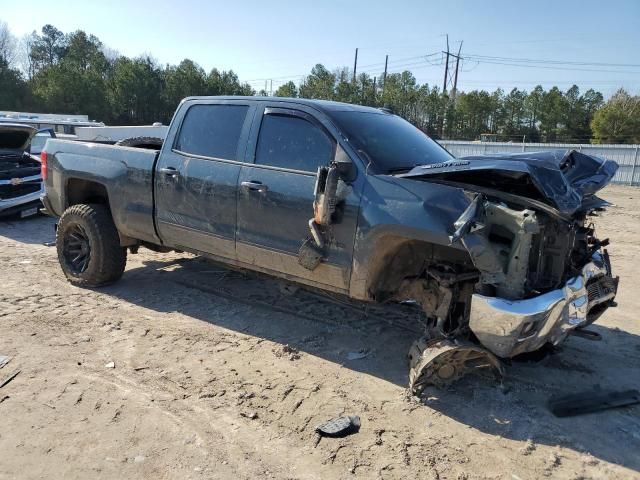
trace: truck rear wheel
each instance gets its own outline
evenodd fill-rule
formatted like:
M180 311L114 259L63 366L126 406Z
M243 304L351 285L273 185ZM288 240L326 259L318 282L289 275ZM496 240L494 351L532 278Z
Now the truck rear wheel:
M126 248L120 246L119 236L109 210L106 206L98 204L78 204L70 207L64 212L59 221L56 236L56 245L59 262L64 273L70 283L82 287L97 287L106 285L114 282L122 276L126 263Z

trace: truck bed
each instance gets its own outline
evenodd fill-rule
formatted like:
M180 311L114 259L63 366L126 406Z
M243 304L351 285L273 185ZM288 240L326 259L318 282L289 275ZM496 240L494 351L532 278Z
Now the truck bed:
M46 182L48 204L46 206L54 215L61 215L70 203L66 192L82 192L84 181L90 189L90 182L97 182L106 188L109 201L116 226L122 234L138 239L157 242L153 216L153 186L155 162L158 156L158 151L68 140L51 139L46 143L47 167L50 180ZM73 189L66 189L68 182L74 182Z

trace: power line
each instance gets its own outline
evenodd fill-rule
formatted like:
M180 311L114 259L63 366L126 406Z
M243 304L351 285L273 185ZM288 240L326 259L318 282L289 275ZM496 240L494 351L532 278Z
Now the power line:
M357 61L358 48L354 62L353 80L357 73L382 76L382 91L389 74L398 73L408 69L412 71L429 67L445 65L445 73L443 81L443 92L452 86L452 96L455 97L460 72L467 72L477 68L480 64L501 65L511 67L534 68L550 70L560 70L594 72L599 73L640 74L640 72L619 70L619 68L640 68L640 64L575 61L509 57L475 54L469 54L461 55L462 41L460 43L457 55L450 51L447 35L447 51L419 55L390 60L389 55L385 56L385 62L374 63L358 66ZM265 91L267 81L278 84L305 79L310 73L248 80L244 82L258 87L259 82L265 81ZM574 81L544 80L535 81L533 79L509 81L515 84L574 84ZM629 81L584 80L580 83L608 85L618 85ZM477 84L497 85L508 81L501 78L495 81L467 81L468 84ZM452 57L456 59L455 70L449 68ZM465 61L475 63L472 68L459 68L465 66ZM445 56L438 61L431 61L433 57L441 54ZM582 68L580 67L606 67L604 68ZM384 73L380 73L384 67Z
M610 70L577 68L557 66L551 66L527 64L513 63L489 60L479 59L477 57L467 56L467 58L480 63L509 66L527 68L555 70L579 71L588 72L609 73L626 74L640 74L640 72L632 71Z
M564 60L549 60L521 58L508 57L492 56L477 54L467 54L467 57L471 58L493 60L527 63L556 64L568 65L587 66L625 67L633 67L635 68L640 67L640 64L609 63L597 62L568 61Z

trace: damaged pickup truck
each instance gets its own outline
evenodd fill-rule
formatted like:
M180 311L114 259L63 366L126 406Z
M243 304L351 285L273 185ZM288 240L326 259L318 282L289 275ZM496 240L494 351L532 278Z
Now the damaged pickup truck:
M94 288L117 280L124 272L127 252L136 253L140 245L161 252L174 249L196 253L237 268L250 269L364 301L393 302L412 300L419 303L427 317L426 332L409 350L411 388L417 392L427 385L445 386L469 372L503 372L501 360L562 342L571 331L590 325L614 302L618 280L612 273L605 240L598 239L589 217L608 205L594 194L609 182L618 168L614 162L570 151L456 159L415 127L389 111L332 102L285 98L193 97L181 102L160 151L49 139L42 161L46 210L59 217L56 241L60 265L70 283Z

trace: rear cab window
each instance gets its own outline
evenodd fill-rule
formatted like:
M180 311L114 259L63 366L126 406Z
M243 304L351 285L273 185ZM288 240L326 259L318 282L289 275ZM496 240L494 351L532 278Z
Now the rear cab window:
M249 107L245 105L225 104L198 104L190 106L184 117L173 148L179 153L229 160L237 160L238 144Z
M303 117L278 113L270 113L263 116L258 138L255 160L255 164L307 172L317 172L318 167L328 165L332 160L335 149L335 142L318 126Z

